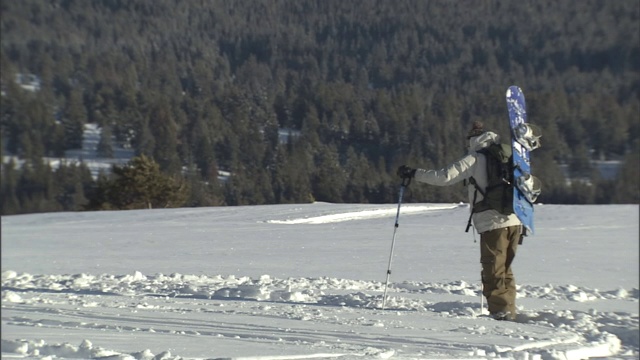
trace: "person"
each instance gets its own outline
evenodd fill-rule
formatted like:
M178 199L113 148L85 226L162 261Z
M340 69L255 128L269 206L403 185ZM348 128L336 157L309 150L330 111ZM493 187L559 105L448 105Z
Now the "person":
M397 173L402 179L413 178L419 182L439 186L447 186L466 180L471 208L471 217L473 221L473 225L480 235L480 255L482 267L481 273L483 288L483 294L487 300L489 312L493 318L500 320L515 320L516 314L516 284L512 269L512 265L523 231L522 223L514 213L511 207L506 211L495 206L486 206L487 202L482 202L488 186L487 154L481 152L492 144L499 144L499 137L495 132L485 131L482 123L476 120L467 136L469 143L469 153L460 159L439 170L416 169L403 165L398 168ZM476 184L478 189L484 191L476 191Z

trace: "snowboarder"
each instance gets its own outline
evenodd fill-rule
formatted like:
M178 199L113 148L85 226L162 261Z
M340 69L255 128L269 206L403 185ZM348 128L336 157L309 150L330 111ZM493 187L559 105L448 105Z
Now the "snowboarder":
M469 154L439 170L416 169L403 165L398 168L397 173L401 178L414 178L418 181L432 185L447 186L465 180L467 185L471 207L471 214L474 226L480 235L483 293L487 300L489 311L492 317L499 320L515 320L516 312L515 302L516 294L516 288L515 279L511 268L522 233L522 223L514 213L512 207L501 206L494 201L483 201L487 191L494 191L487 185L492 181L489 177L487 163L493 161L488 153L482 151L492 144L498 144L500 140L496 133L489 131L485 131L482 122L475 121L467 137L469 141ZM491 196L491 198L500 198L500 196Z

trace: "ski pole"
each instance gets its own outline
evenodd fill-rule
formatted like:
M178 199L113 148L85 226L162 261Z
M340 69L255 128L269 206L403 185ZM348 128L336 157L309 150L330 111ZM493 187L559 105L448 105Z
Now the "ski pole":
M484 313L484 297L483 293L484 285L482 281L482 274L481 276L481 289L480 293L481 301L480 315L483 315Z
M398 205L393 234L387 272L386 274L386 278L383 297L382 310L385 309L388 284L391 272L391 267L392 261L397 230L399 226L398 222L400 213L400 210L403 198L405 188L408 186L411 181L411 177L407 178L403 178L400 188L399 193L399 198Z

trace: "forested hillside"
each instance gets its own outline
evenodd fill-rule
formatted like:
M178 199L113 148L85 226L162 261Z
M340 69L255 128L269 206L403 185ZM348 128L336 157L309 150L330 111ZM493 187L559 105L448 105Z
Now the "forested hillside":
M16 155L27 162L21 166L10 160L2 167L2 214L47 211L119 208L104 195L116 182L113 173L93 180L84 166L52 168L41 161L44 156L57 157L81 145L83 124L94 123L102 127L101 154L111 156L112 137L159 166L160 173L181 191L180 200L164 206L194 206L291 203L317 201L370 203L397 202L396 168L402 164L428 168L439 167L465 154L465 134L475 119L504 136L508 136L505 88L516 83L526 94L530 121L543 128L542 148L532 153L533 169L544 185L540 203L640 203L640 3L636 0L533 1L355 0L280 0L144 1L2 0L0 10L3 155ZM412 183L404 200L415 202L445 202L466 201L462 185L442 188ZM615 180L600 177L593 161L616 160L623 162ZM16 84L16 74L35 74L41 81L39 90L29 92ZM289 141L279 141L278 130L291 129ZM232 173L227 181L218 181L219 169Z

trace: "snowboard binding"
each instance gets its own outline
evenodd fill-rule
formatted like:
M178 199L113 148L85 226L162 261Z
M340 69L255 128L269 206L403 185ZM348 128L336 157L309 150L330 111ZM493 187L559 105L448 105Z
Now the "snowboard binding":
M534 176L530 174L525 174L517 178L517 185L518 187L529 202L533 204L541 193L541 183L539 179Z
M540 141L541 133L540 128L534 125L527 123L521 123L514 129L516 141L519 143L529 151L535 150L541 146Z

